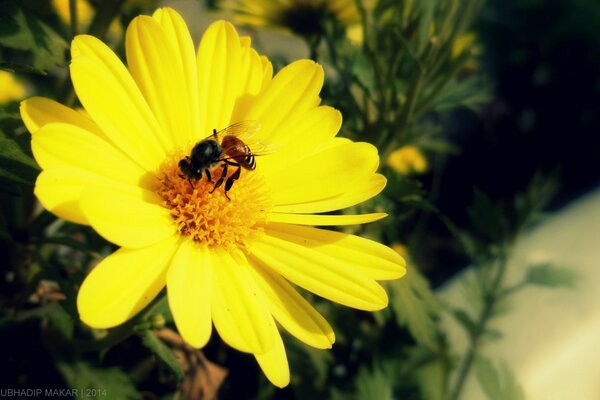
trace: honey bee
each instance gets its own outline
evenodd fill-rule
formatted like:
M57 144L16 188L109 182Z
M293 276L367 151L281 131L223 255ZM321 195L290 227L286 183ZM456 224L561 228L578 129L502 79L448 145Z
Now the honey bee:
M192 149L190 155L180 160L178 166L183 176L192 181L198 181L205 175L209 182L213 183L211 172L221 165L222 170L210 193L212 193L225 183L224 190L225 197L229 200L228 192L232 187L235 181L240 178L242 168L250 171L256 169L256 161L255 156L267 154L266 147L260 143L253 144L253 148L259 148L265 150L260 154L254 153L242 138L251 138L260 128L260 123L256 121L243 121L231 125L219 131L213 129L213 134L198 142ZM228 176L229 167L236 168L234 172Z

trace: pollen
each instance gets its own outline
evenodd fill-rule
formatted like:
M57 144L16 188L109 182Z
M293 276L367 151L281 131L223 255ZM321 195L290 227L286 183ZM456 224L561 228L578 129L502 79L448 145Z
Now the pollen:
M195 242L213 247L230 248L234 246L242 246L255 235L260 233L267 218L267 213L271 206L269 191L260 170L242 170L241 175L228 192L229 199L225 196L224 184L210 193L222 171L220 166L211 171L212 183L204 176L197 181L189 180L182 174L176 162L182 157L175 157L163 165L158 176L157 192L162 198L181 235L191 237ZM235 171L235 167L229 167L228 177Z

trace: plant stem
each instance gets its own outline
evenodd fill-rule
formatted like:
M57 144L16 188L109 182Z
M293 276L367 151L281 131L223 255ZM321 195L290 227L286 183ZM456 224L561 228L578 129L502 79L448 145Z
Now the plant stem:
M77 0L69 0L69 1L70 23L72 35L73 37L77 35L78 33L78 19L77 4Z
M503 293L500 288L506 267L506 251L499 258L497 262L497 269L488 291L485 291L483 297L483 306L478 320L474 329L469 332L469 348L459 368L458 375L450 392L448 400L458 400L462 391L464 384L472 366L480 344L480 340L486 330L487 324L492 316L496 302L502 297Z

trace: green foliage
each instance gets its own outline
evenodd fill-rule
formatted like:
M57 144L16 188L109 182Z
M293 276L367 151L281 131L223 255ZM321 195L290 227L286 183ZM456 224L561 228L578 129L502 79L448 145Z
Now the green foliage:
M86 397L125 399L142 399L142 394L137 391L130 378L123 371L116 367L109 368L95 365L89 362L77 361L72 362L58 361L57 367L68 386L72 389L81 391L90 395Z
M525 400L523 391L516 380L514 376L505 364L500 362L496 363L480 355L476 361L476 368L477 378L484 392L489 400Z
M393 399L392 386L388 377L379 369L370 370L363 367L359 371L355 381L356 389L356 394L354 398L357 400L368 400L372 399L391 400Z
M18 1L3 0L2 5L2 11L0 15L0 65L3 69L18 70L45 74L54 67L64 65L66 61L65 57L68 44L50 27L40 19L31 13L24 10Z
M182 368L178 363L175 355L171 349L150 330L145 330L139 334L142 340L142 344L146 347L167 367L172 371L178 381L182 381L184 374Z
M393 309L396 320L399 326L406 327L416 341L431 349L435 349L438 345L436 335L436 318L439 313L440 309L438 302L436 298L431 291L428 281L422 276L416 268L409 268L407 275L402 279L390 282L388 284L390 296L390 305Z
M577 272L568 268L555 266L550 263L541 263L528 267L524 281L529 284L539 286L550 288L561 288L559 287L574 289L581 277Z
M0 183L1 181L19 184L26 184L31 185L39 172L39 168L31 156L27 155L15 139L5 136L0 130ZM6 190L7 186L2 185Z
M505 211L500 203L494 202L485 194L478 190L475 190L474 197L474 203L467 209L472 223L477 233L482 237L492 243L501 243L506 240L509 233L509 223L505 217Z

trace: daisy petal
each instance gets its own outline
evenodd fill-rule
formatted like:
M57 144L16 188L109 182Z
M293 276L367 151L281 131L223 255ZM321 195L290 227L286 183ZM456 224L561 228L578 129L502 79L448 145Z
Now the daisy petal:
M305 111L317 105L319 101L318 95L323 85L324 74L322 66L310 60L299 60L283 68L254 100L246 113L237 117L243 120L257 120L261 122L260 138L267 138L279 145L279 138L287 135L288 129L299 121Z
M333 211L343 209L360 203L373 197L382 191L386 185L386 179L383 175L377 174L370 174L358 178L347 191L337 196L316 200L303 202L299 201L293 203L276 205L273 208L272 212L293 213L316 213Z
M167 291L169 305L178 330L185 341L195 348L202 348L209 340L212 328L211 317L211 262L208 248L204 246L197 246L193 241L184 240L171 261L167 276Z
M251 47L251 37L240 37L241 53L241 69L240 67L242 78L241 80L242 84L238 96L245 95L243 94L255 95L263 88L263 78L264 74L263 67L263 62L257 51Z
M163 240L174 235L177 229L167 209L157 204L162 201L155 193L142 189L135 192L126 193L96 189L86 189L81 196L81 208L90 224L98 233L111 242L126 248L137 248L144 247Z
M336 226L362 224L377 221L389 215L385 213L376 213L356 215L322 215L304 214L282 213L269 213L269 221L281 223L305 225L328 226Z
M281 276L260 266L260 260L251 260L254 267L250 269L256 283L263 294L270 311L278 322L291 334L303 342L315 348L329 349L336 339L331 327L323 317Z
M41 97L33 97L21 102L20 109L22 118L27 128L32 134L45 125L50 123L59 122L66 123L77 126L85 130L105 138L103 134L95 123L84 115L53 100Z
M240 74L241 70L241 51L240 40L236 30L229 22L219 21L212 24L203 35L198 51L197 60L198 67L199 103L199 116L201 123L201 138L209 135L213 129L219 130L228 126L236 98L242 85Z
M282 339L276 327L274 325L273 328L274 343L271 349L265 353L261 354L254 354L257 361L263 372L270 382L277 387L282 388L288 385L290 381L290 375L289 366L285 349Z
M269 229L265 229L265 234L250 245L250 252L271 269L297 285L325 298L347 306L363 310L379 310L387 306L388 300L385 290L372 278L364 273L365 268L355 268L360 265L356 261L352 263L337 259L317 248L305 246L290 240L277 232L273 232ZM311 236L303 237L303 241L311 241Z
M176 53L176 62L180 63L183 72L185 88L187 100L186 110L190 113L191 120L191 124L188 131L183 130L176 133L176 143L180 145L185 145L195 138L200 130L199 113L198 115L199 106L196 56L193 42L188 29L181 15L171 8L167 7L156 10L152 17L158 21L165 33L167 41L169 41L175 49Z
M133 185L141 185L149 180L147 172L113 146L94 134L77 126L63 123L50 123L38 130L32 137L32 151L36 160L43 169L48 169L64 167L77 167L113 180Z
M356 180L368 174L372 174L378 163L377 151L375 147L366 143L341 142L340 145L327 148L312 155L297 161L278 171L266 175L269 184L273 189L273 202L276 206L316 201L330 198L344 194L353 187Z
M274 326L273 319L262 300L257 294L257 287L248 269L251 268L243 254L236 253L236 258L222 250L216 250L211 253L213 269L212 316L215 327L224 341L231 346L241 351L257 354L262 354L270 350L274 344L273 330Z
M175 142L180 136L182 132L189 134L192 130L192 122L190 102L186 85L184 70L176 48L174 47L175 43L167 41L165 33L156 19L146 16L139 16L132 21L127 30L126 37L126 50L129 69L132 75L161 126L164 133L159 138L164 147L168 149L173 148ZM178 143L182 145L186 143Z
M77 306L81 319L90 326L96 328L110 328L125 322L149 304L165 285L165 277L168 263L176 247L175 239L169 239L148 247L134 250L128 249L120 249L100 262L85 279L79 291L77 298Z
M278 139L277 145L281 150L276 151L268 157L260 158L260 167L268 174L272 171L287 170L289 164L294 161L308 156L318 147L324 143L328 143L338 132L342 123L342 117L340 112L332 107L324 106L320 106L306 112L298 122L286 128L287 135L281 135Z
M72 53L72 61L70 67L71 75L76 92L85 109L106 135L121 149L148 171L156 170L165 157L165 149L159 140L163 135L156 120L129 72L113 52L99 40L91 36L79 35L73 41L71 49Z
M89 225L89 222L80 207L80 200L82 191L90 187L103 190L123 192L135 192L139 189L134 186L128 185L85 170L71 167L61 167L42 171L36 180L35 189L35 193L44 208L62 218L72 222Z
M269 231L270 235L306 248L307 252L314 251L324 258L331 257L341 263L346 263L351 266L352 270L362 274L370 279L381 280L387 280L401 278L406 272L406 262L397 252L382 244L359 236L328 230L302 226L283 224L269 224Z

